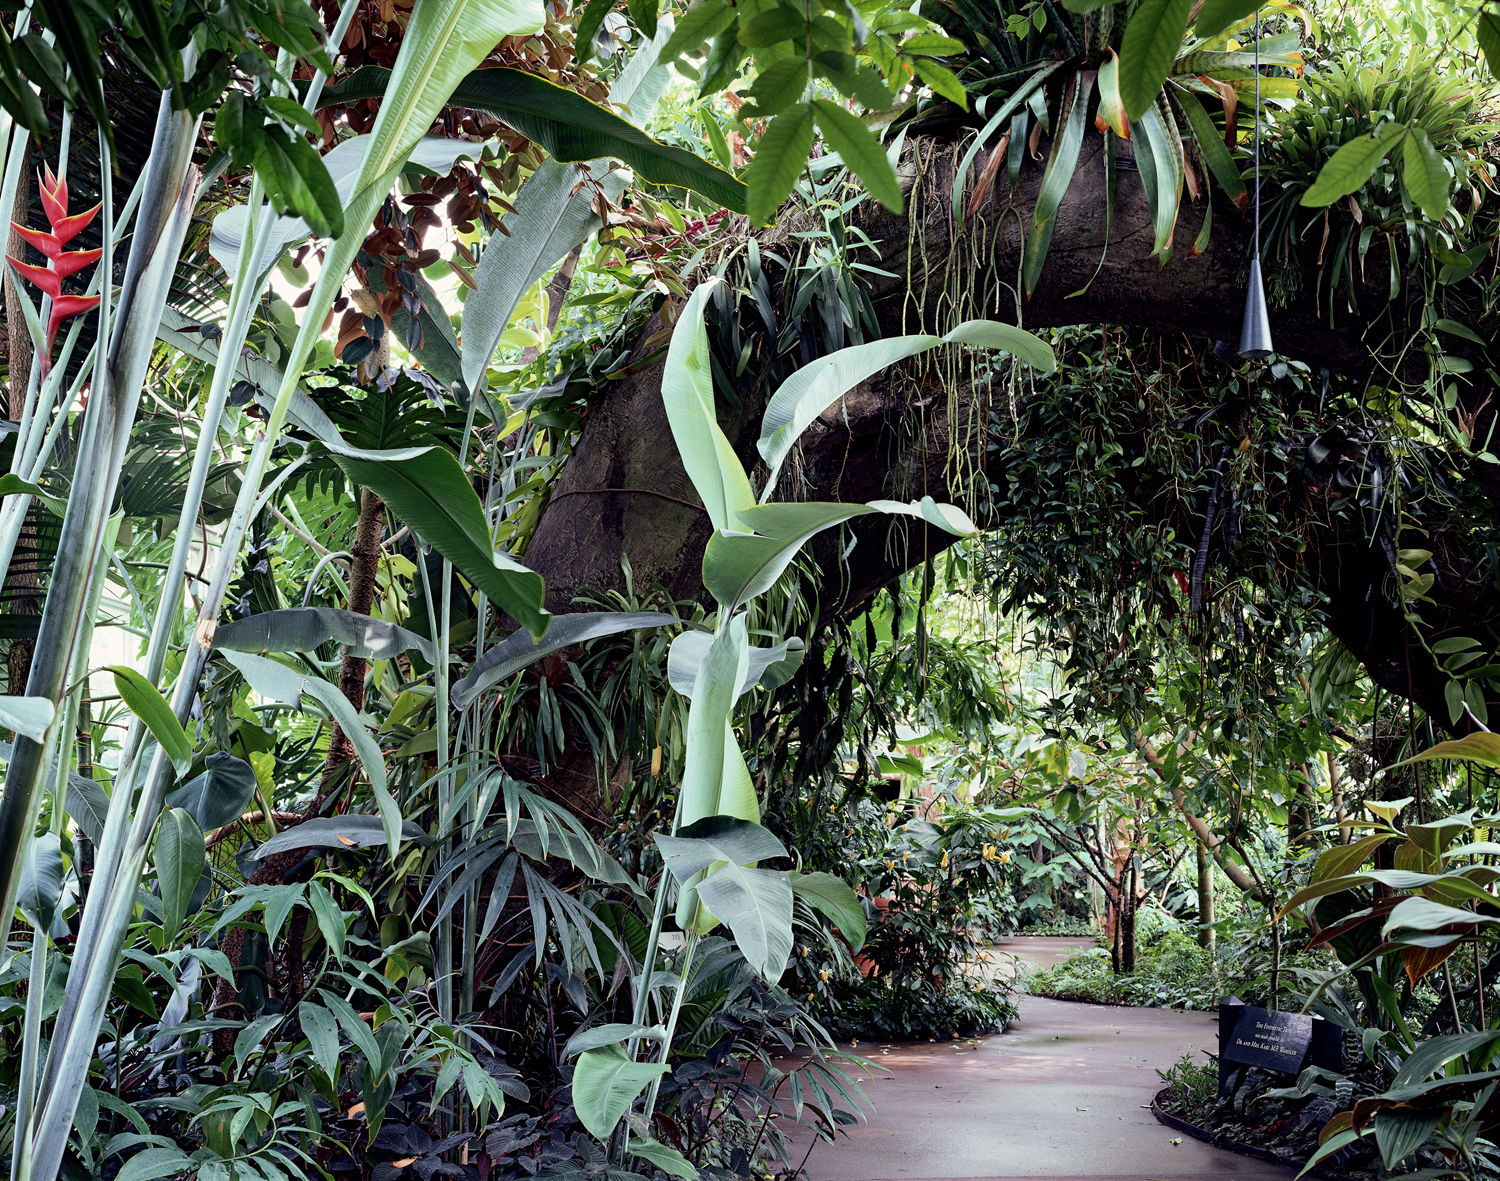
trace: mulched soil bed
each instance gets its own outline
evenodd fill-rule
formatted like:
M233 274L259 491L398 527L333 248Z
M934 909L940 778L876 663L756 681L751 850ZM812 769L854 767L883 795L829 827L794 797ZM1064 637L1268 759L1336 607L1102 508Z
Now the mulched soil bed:
M1234 1137L1238 1135L1263 1139L1273 1144L1284 1137L1286 1130L1280 1123L1263 1128L1254 1128L1244 1124L1234 1124L1233 1132L1209 1130L1193 1122L1185 1097L1174 1088L1169 1087L1157 1092L1151 1107L1155 1119L1167 1126L1222 1149L1301 1171L1306 1158L1283 1153L1268 1145L1250 1143ZM1326 1181L1368 1181L1370 1174L1353 1175L1316 1167L1306 1175Z

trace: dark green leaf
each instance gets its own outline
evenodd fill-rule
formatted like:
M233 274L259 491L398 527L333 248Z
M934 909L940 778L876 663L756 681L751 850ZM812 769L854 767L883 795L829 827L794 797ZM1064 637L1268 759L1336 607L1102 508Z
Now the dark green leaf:
M239 818L248 808L256 795L257 781L254 770L246 761L219 751L206 757L206 770L166 796L165 805L186 811L204 832L210 832Z
M749 218L757 225L770 225L806 163L812 146L814 129L813 108L811 104L801 103L775 117L761 138L746 174L749 185Z
M381 817L372 815L344 815L332 817L320 817L305 821L272 837L258 847L250 859L259 860L288 850L314 848L341 849L375 847L387 842ZM420 841L425 835L418 825L406 820L401 827L401 839Z
M1256 0L1204 0L1203 6L1199 9L1194 25L1194 33L1201 38L1210 37L1252 15L1260 5Z
M1344 144L1323 166L1315 182L1301 198L1300 204L1309 207L1323 207L1361 188L1379 165L1407 133L1405 125L1388 121L1379 127L1373 135L1363 135Z
M141 674L125 666L109 666L107 670L113 673L117 691L127 706L145 725L180 774L186 774L192 762L192 747L183 729L165 699Z
M778 6L763 12L740 26L738 41L745 48L767 48L796 37L806 36L808 23L807 17L791 9Z
M689 188L736 212L745 212L745 185L711 163L683 149L655 140L635 125L571 89L557 85L534 73L503 67L475 70L459 82L447 104L451 107L478 110L493 115L542 147L561 164L607 158L619 159L651 183ZM345 82L328 89L323 102L344 102L383 95L390 71L372 66L361 68Z
M734 23L738 15L737 10L720 0L705 0L687 11L662 49L658 59L661 65L671 65L685 53L694 51L706 42L716 38Z
M190 901L202 875L206 857L203 833L189 812L177 807L166 807L160 818L156 836L155 861L163 906L163 929L165 937L169 942L175 938L187 915Z
M1181 48L1193 0L1141 0L1126 29L1120 50L1120 94L1130 118L1139 119L1152 106Z
M1408 131L1403 147L1403 178L1409 193L1429 219L1435 222L1442 220L1449 208L1449 173L1443 157L1438 153L1425 131L1414 125Z
M539 639L551 618L542 605L544 588L542 578L508 556L495 552L481 503L454 455L445 448L433 447L402 459L377 461L336 453L335 459L354 483L371 488L415 534L449 560L497 608L509 614Z
M861 120L837 104L827 99L815 99L817 127L822 131L826 143L838 152L844 163L864 184L869 194L893 212L900 213L903 201L899 182L885 150L870 130Z

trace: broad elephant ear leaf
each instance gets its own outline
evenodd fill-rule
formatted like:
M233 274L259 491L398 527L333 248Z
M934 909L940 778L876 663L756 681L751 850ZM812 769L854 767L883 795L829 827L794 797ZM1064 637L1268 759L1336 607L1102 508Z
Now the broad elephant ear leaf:
M579 1119L590 1133L599 1140L606 1141L634 1102L651 1082L668 1072L670 1068L666 1062L644 1063L633 1061L620 1046L613 1045L585 1051L580 1055L574 1071L572 1086L572 1102Z
M257 788L256 772L247 762L226 753L210 754L205 761L205 770L167 796L165 806L186 811L204 832L210 832L240 817L253 801Z

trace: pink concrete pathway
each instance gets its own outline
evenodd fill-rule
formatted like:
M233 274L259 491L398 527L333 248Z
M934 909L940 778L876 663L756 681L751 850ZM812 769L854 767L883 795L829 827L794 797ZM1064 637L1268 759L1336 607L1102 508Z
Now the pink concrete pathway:
M1216 1042L1215 1019L1211 1014L1106 1007L1024 997L1019 1020L1004 1034L963 1042L859 1045L856 1052L876 1060L885 1070L862 1084L876 1106L867 1123L849 1128L847 1140L814 1146L806 1168L812 1181L971 1181L984 1178L1086 1178L1090 1181L1292 1181L1292 1171L1218 1150L1157 1123L1148 1107L1160 1083L1155 1070ZM1046 965L1073 948L1091 945L1088 939L1015 939L997 948Z

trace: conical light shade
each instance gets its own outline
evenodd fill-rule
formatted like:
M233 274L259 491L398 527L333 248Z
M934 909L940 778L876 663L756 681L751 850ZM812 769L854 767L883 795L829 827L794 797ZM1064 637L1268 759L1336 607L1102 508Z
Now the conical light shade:
M1272 343L1260 265L1258 254L1252 261L1238 356L1245 359L1263 359L1274 352Z

